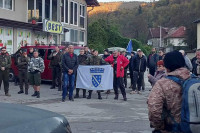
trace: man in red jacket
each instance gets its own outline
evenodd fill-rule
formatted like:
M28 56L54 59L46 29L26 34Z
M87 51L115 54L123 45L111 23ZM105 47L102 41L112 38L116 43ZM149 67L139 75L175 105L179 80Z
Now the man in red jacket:
M118 51L114 51L113 54L106 58L105 61L112 65L114 72L114 82L113 87L114 85L115 98L113 99L118 100L118 95L119 95L118 91L118 87L120 87L121 92L123 96L124 101L127 101L125 89L123 78L124 76L124 68L129 64L129 60L125 57L123 55L119 55L119 52Z

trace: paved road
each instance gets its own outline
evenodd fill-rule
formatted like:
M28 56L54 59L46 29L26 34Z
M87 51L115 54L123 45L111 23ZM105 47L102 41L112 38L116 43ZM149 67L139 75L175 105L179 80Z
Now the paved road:
M10 85L10 89L11 97L5 97L2 89L0 92L0 102L4 102L13 103L23 104L34 107L56 112L63 115L67 118L70 123L73 133L151 133L151 129L149 128L148 113L146 101L149 91L148 91L150 87L146 80L147 85L146 86L147 90L140 95L139 94L131 95L129 93L131 89L127 89L127 94L128 102L123 102L121 94L118 101L114 100L114 96L113 91L107 98L107 95L103 93L103 100L97 100L97 93L94 93L91 100L83 99L77 99L73 102L67 101L63 103L61 100L61 93L56 90L50 90L50 85L46 84L42 84L41 94L41 98L39 99L30 96L33 92L32 87L30 90L28 96L23 94L20 95L18 94L19 88L12 83Z

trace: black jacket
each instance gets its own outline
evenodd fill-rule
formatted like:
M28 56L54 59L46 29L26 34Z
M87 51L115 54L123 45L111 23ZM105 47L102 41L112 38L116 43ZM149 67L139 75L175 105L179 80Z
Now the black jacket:
M73 70L74 75L75 74L77 70L79 63L78 62L78 58L76 54L73 54L73 55L72 59L69 54L70 53L66 53L65 55L64 53L62 60L62 64L63 72L69 73L68 72L69 69Z
M148 56L147 63L148 68L153 69L157 68L157 63L159 60L159 55L155 53L156 54L151 54Z
M52 55L56 53L54 52L52 52L48 58L50 61L51 59L50 66L51 67L60 67L61 65L61 59L62 53L60 52L57 53L56 56L54 56Z
M197 76L198 76L197 72L197 68L198 64L196 63L197 59L195 56L191 61L192 62L193 70L192 68L192 73Z
M29 69L28 68L29 58L22 55L22 56L19 57L17 61L18 62L17 65L20 72L21 69L21 71Z
M145 56L142 56L140 59L139 55L135 55L137 56L134 56L132 63L133 71L141 72L145 72L146 70L146 63L147 65L146 61L147 63Z

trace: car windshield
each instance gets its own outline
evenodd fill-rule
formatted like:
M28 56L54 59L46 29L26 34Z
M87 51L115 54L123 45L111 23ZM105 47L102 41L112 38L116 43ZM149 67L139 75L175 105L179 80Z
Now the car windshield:
M77 55L79 55L80 49L74 49L74 53Z

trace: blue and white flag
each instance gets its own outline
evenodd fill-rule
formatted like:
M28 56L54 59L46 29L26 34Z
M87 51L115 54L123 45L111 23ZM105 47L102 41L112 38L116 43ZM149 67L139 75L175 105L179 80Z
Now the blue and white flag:
M91 66L79 65L77 72L77 75L76 88L80 88L90 90L108 90L113 89L113 68L109 65Z
M127 46L126 50L130 53L131 53L133 48L132 47L132 40L130 40Z

